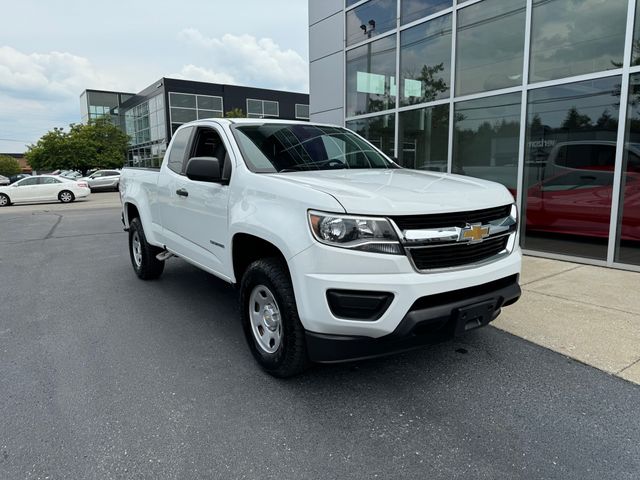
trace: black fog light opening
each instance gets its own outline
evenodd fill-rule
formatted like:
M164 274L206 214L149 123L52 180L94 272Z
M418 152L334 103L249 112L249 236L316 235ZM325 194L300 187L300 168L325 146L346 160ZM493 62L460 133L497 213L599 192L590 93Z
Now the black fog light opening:
M385 313L394 298L393 294L389 292L381 292L329 289L326 294L329 307L332 314L338 318L350 320L369 321L376 321Z

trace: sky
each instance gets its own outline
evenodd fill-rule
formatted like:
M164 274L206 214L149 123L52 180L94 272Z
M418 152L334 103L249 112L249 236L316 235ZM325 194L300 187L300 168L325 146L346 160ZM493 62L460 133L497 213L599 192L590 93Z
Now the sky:
M308 25L307 0L114 0L100 2L83 0L21 0L3 5L3 24L0 30L0 153L19 153L49 130L80 122L79 96L85 88L137 92L162 77L169 77L304 92L308 92Z

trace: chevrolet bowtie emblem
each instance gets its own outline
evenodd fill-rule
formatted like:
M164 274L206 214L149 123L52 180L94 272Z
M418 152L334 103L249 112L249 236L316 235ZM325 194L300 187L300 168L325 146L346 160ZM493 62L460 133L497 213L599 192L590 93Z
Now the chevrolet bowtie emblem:
M461 231L460 241L469 241L472 243L481 242L485 238L489 236L489 227L480 225L470 225Z

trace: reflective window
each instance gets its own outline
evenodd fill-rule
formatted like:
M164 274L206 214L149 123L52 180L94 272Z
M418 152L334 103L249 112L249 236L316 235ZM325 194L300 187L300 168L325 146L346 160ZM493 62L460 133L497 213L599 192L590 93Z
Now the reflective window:
M533 0L531 60L530 82L542 81L622 67L628 0L583 0L577 1L555 0Z
M517 175L520 129L521 93L515 93L457 103L455 107L454 150L452 172L498 182L504 185L515 195L517 187Z
M396 36L392 35L351 50L346 53L347 109L347 116L352 116L384 110L395 107L396 85L395 77L396 61Z
M640 65L640 0L637 0L636 3L633 40L632 47L632 53L631 66L635 66Z
M525 20L525 0L486 0L462 9L458 13L456 59L456 95L462 95L514 86L522 84Z
M40 183L43 184L56 184L61 183L61 181L52 177L42 177Z
M640 74L633 74L630 79L629 100L627 114L625 151L623 157L623 173L620 200L619 223L616 241L615 261L630 264L640 265Z
M606 260L607 251L619 108L620 76L551 87L529 91L527 138L524 178L526 222L523 246L529 249Z
M401 165L407 168L411 168L447 172L448 156L449 118L449 104L426 108L401 112L399 119L399 151L398 160Z
M279 102L275 101L260 100L254 99L247 99L247 118L254 118L275 117L279 116Z
M200 110L213 110L222 111L223 109L222 98L220 97L197 95L197 108Z
M400 102L402 106L412 104L429 102L449 96L451 53L451 15L449 14L408 29L401 33L400 72L401 81Z
M366 3L346 12L346 42L347 46L361 42L390 30L396 27L397 9L397 0L371 0Z
M353 120L346 123L346 127L354 131L366 139L371 143L390 157L394 157L394 145L395 117L394 113L365 119Z
M197 112L195 109L175 108L172 107L170 110L171 116L171 121L174 123L186 123L197 119Z
M452 0L401 0L401 19L402 25L436 13L444 9L452 7Z
M170 92L169 95L169 102L171 107L175 107L190 108L195 109L197 108L195 95Z
M295 107L295 117L298 119L309 119L309 105L301 104L296 104Z

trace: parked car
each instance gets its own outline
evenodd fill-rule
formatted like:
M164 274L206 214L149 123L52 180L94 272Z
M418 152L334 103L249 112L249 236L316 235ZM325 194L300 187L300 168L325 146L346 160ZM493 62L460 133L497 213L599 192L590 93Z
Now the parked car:
M80 172L71 170L64 170L59 173L58 176L65 178L74 180L82 178L82 174Z
M0 186L10 185L10 180L9 178L2 175L0 175Z
M246 119L206 119L182 125L174 134L159 171L125 167L120 180L124 225L129 234L129 253L134 271L144 281L160 277L166 260L175 255L240 288L241 320L251 353L260 365L272 375L286 377L302 371L310 361L329 363L377 356L445 339L488 324L498 316L502 308L519 300L521 256L517 234L517 212L512 195L499 183L436 172L403 169L357 134L343 128L304 122Z
M20 174L11 175L9 178L10 182L11 185L21 179L31 177L31 175L27 173L22 173Z
M99 170L86 177L82 178L82 180L86 181L92 191L101 190L113 190L118 191L121 171L116 170Z
M57 200L63 203L68 203L72 202L76 199L85 197L90 194L90 190L86 182L78 182L51 175L37 175L22 179L8 186L0 187L0 207L8 206L14 203L29 202L40 202Z

